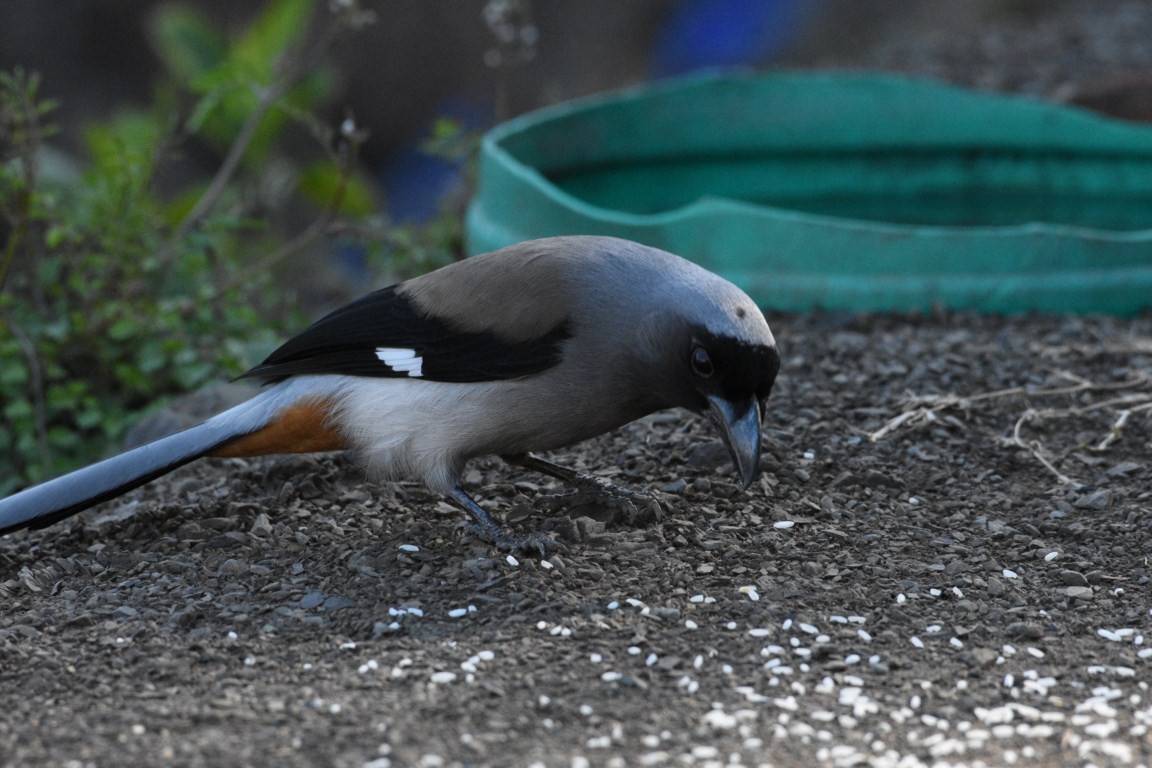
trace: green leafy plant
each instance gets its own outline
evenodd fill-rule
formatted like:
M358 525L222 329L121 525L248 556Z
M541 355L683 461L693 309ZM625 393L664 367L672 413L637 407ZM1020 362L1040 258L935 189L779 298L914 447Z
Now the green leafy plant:
M332 38L370 22L371 15L349 0L337 3L322 17L311 0L273 0L238 37L226 38L188 6L162 5L151 19L151 39L168 70L150 110L128 111L86 130L84 159L78 164L60 163L50 142L55 132L48 120L55 105L41 96L38 77L19 71L0 74L0 495L92 459L118 440L143 407L242 370L272 346L290 313L271 288L272 267L334 231L370 229L369 213L377 208L370 185L356 171L355 154L364 137L350 120L331 130L314 115L331 89L319 56ZM191 142L201 142L222 154L213 177L172 190L168 170ZM283 232L267 223L290 205L294 212L311 207L314 218L301 232ZM314 156L297 161L283 146L300 131L316 138Z

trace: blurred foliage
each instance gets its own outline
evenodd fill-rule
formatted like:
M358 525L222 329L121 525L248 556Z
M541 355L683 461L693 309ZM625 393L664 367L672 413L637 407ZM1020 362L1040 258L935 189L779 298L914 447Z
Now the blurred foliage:
M229 43L196 8L179 4L160 5L152 14L148 30L154 49L166 66L173 86L199 98L187 122L188 130L201 136L222 151L228 148L258 105L260 90L270 88L276 79L281 55L300 45L301 31L307 28L312 0L284 0L273 4L241 34ZM326 94L331 85L325 71L309 72L285 89L277 109L262 118L247 148L246 161L253 164L266 162L288 118L285 109L291 107L305 112Z
M385 230L372 213L380 208L371 184L356 168L356 151L366 137L350 118L334 129L315 116L333 90L334 77L319 61L334 38L372 22L373 14L349 0L322 6L309 0L272 0L238 36L225 36L191 5L160 4L152 15L148 37L164 65L150 109L127 111L86 129L83 159L70 162L52 146L51 101L42 98L39 77L19 70L0 74L0 495L94 459L119 440L143 407L243 371L273 347L286 323L300 324L272 282L273 267L290 256L305 254L324 236L363 243L413 264L442 262L459 240L459 223L444 221L420 230ZM220 156L212 179L187 181L186 157L206 147ZM268 222L300 220L302 212L312 220L302 232L284 233Z

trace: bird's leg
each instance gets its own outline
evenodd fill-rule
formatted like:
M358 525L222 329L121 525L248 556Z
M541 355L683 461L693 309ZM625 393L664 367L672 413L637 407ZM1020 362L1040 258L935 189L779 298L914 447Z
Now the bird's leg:
M645 523L662 518L662 510L657 499L651 494L618 486L603 478L567 468L529 453L503 456L505 461L558 479L574 487L574 492L539 497L536 504L550 511L561 506L570 508L598 503L621 510L631 523Z
M564 549L563 545L539 532L521 536L509 533L457 484L451 491L452 498L474 517L476 522L467 527L500 549L507 551L536 552L543 558L548 552Z

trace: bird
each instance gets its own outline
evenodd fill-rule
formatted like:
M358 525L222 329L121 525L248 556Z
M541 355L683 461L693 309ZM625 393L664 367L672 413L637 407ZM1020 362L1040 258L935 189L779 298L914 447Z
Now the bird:
M240 377L264 382L257 395L192 427L0 499L0 535L24 528L42 528L120 495L201 457L246 457L270 454L351 451L372 478L385 481L415 480L448 497L472 517L471 529L500 548L544 551L552 539L510 534L460 486L466 462L488 454L617 499L630 497L629 491L537 456L602 434L654 412L679 407L711 417L746 490L758 474L766 404L781 364L776 341L762 312L747 294L727 280L680 256L625 239L582 235L531 240L462 260L363 296L317 320Z

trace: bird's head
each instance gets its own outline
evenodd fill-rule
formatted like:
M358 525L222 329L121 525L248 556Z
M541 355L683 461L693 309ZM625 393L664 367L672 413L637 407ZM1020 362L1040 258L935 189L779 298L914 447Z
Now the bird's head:
M774 343L754 342L744 339L701 332L694 335L687 356L687 375L694 389L694 410L706 412L718 430L732 457L744 488L748 488L758 473L761 448L761 428L769 395L780 365L780 356Z
M666 405L684 407L709 416L730 452L744 488L750 487L758 472L761 449L761 428L767 401L780 366L780 356L774 338L761 311L749 297L733 285L709 273L702 273L700 279L687 284L691 289L660 304L665 309L647 318L644 345L658 355L660 363L652 368L659 371L658 379L648 383Z

